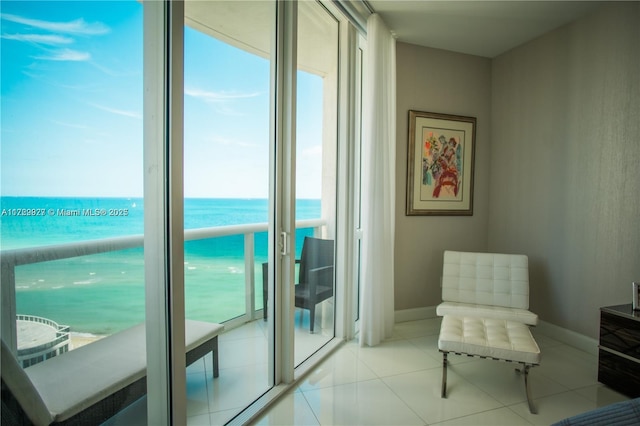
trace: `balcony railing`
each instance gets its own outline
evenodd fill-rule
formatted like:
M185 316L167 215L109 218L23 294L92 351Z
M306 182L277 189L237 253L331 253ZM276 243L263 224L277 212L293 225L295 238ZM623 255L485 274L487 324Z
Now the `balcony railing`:
M73 258L96 254L143 247L145 238L141 235L135 235L56 245L7 250L0 251L1 271L1 286L0 291L2 308L0 317L2 337L9 347L15 352L17 348L15 270L16 266ZM245 316L234 319L228 326L232 327L256 318L255 299L255 234L268 231L268 223L259 223L184 230L184 241L190 241L238 235L244 235L245 295ZM296 221L296 229L303 229L314 228L314 234L319 235L320 228L325 225L325 221L321 219Z

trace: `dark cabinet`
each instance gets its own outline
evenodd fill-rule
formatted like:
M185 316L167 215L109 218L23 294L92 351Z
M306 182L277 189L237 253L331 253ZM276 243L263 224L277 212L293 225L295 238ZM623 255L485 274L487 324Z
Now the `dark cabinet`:
M640 311L632 311L632 304L601 307L599 346L598 381L630 397L640 397Z

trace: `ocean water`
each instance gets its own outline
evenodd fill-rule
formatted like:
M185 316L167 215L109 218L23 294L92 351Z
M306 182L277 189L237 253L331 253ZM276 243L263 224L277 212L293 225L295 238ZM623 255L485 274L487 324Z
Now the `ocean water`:
M74 333L109 334L144 321L144 256L142 247L114 252L19 266L15 268L17 313L41 316L69 326ZM51 245L129 235L143 235L144 202L140 198L71 198L1 197L0 202L0 249L4 250ZM185 306L187 318L221 322L244 314L245 307L244 288L244 237L240 235L185 242ZM268 219L268 199L185 199L185 229L255 223L266 223ZM262 307L262 284L261 263L267 259L267 232L255 235L256 308ZM320 200L297 200L297 219L320 218ZM311 228L296 231L296 248L299 255L304 236L313 234Z

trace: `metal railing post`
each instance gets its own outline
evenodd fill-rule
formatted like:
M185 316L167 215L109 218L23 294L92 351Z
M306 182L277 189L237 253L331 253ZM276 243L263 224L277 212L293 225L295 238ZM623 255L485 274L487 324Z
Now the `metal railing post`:
M14 355L17 354L17 336L16 313L15 271L15 264L12 255L9 260L4 256L0 256L2 259L1 264L0 287L0 305L2 309L0 310L1 334L2 338Z
M255 240L254 233L246 233L244 236L244 253L245 275L245 304L247 319L251 320L255 319Z

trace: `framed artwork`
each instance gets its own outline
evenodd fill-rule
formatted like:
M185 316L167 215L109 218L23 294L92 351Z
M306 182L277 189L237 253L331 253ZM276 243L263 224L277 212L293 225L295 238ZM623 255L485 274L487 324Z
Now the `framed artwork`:
M406 215L473 215L473 185L476 118L409 110L409 144L408 149Z

